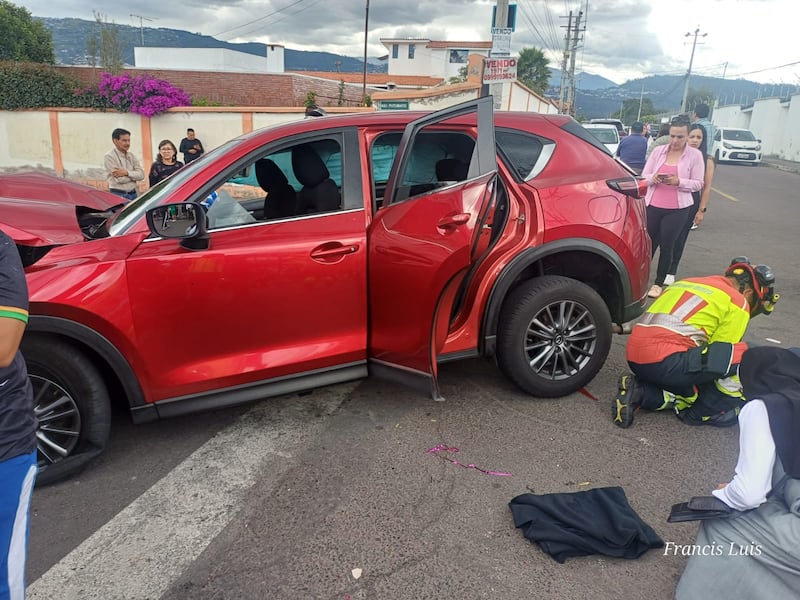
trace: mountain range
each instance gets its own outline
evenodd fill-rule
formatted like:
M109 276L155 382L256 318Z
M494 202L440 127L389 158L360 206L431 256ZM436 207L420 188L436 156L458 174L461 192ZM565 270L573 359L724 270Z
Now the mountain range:
M618 84L601 76L581 72L576 74L576 113L585 118L611 116L619 112L624 100L649 98L657 111L674 113L680 109L685 79L682 75L655 75ZM173 29L115 25L125 64L134 64L134 46L205 48L224 48L266 57L266 45L258 42L234 43L218 40L210 36ZM721 104L730 103L748 104L761 97L785 97L798 91L798 87L789 85L767 85L740 79L735 80L693 75L689 88L711 99L718 98ZM96 21L70 18L40 18L44 25L51 32L57 63L68 65L88 64L87 41L98 33L98 25ZM303 51L284 48L284 66L287 71L320 71L363 72L364 65L363 59L323 52ZM371 56L367 61L367 71L374 73L387 73L388 61ZM561 76L560 69L552 69L548 96L558 99Z

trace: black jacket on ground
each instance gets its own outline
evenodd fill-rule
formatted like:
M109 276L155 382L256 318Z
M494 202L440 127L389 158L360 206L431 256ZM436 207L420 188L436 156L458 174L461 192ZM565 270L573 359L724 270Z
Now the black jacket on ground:
M560 493L541 495L523 494L512 499L509 505L513 514L515 526L522 529L524 536L539 545L542 550L560 563L571 557L598 554L630 559L637 558L650 549L662 547L664 543L652 528L642 520L629 504L622 487L606 487L571 493Z

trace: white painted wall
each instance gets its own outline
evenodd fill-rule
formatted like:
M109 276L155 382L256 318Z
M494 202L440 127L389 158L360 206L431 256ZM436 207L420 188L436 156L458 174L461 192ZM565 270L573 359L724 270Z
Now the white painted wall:
M277 45L267 46L267 55L263 57L222 48L173 48L151 47L134 47L135 67L145 69L235 72L252 73L284 73L284 47Z
M796 94L787 101L777 98L766 98L758 100L744 109L741 105L716 106L712 115L712 122L718 126L750 129L762 142L764 155L800 162L800 94Z

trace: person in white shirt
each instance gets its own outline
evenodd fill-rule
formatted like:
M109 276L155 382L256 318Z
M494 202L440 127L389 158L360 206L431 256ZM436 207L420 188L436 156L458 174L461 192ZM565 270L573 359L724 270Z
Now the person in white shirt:
M104 167L106 174L106 179L110 192L123 198L125 202L133 200L137 197L137 182L143 180L145 176L143 168L137 157L130 150L131 140L129 131L121 128L115 128L112 133L112 141L115 147L104 156Z
M720 598L757 599L797 598L800 591L800 348L755 347L745 351L738 373L747 402L740 412L739 454L733 479L711 493L737 512L729 517L702 521L695 544L689 550L690 558L676 590L677 600Z

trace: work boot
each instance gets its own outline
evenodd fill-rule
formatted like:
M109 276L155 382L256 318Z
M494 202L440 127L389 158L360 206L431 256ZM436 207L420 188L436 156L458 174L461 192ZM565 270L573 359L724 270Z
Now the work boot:
M618 392L612 404L612 419L616 425L623 428L627 428L632 425L634 418L634 411L641 405L641 387L636 381L635 375L630 373L620 377L618 384Z

